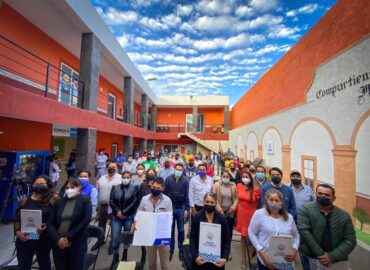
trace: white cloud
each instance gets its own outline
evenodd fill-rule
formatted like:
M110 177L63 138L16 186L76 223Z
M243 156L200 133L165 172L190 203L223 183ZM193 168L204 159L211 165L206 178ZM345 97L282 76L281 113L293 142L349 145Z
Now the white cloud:
M215 14L231 14L233 10L233 7L236 1L234 0L201 0L200 2L196 4L196 9L202 13L214 15Z
M161 20L163 23L163 24L167 25L167 26L172 28L178 26L182 21L180 17L173 14L169 14L169 15L162 17Z
M126 35L122 35L122 36L117 37L117 39L121 46L124 48L127 46L128 46L129 40L128 42L128 37Z
M193 44L194 48L201 50L210 50L222 48L226 49L238 47L245 46L252 43L260 42L265 40L264 36L256 34L257 35L250 35L243 33L236 36L232 36L232 37L226 39L222 38L218 38L202 40L196 40Z
M294 17L298 15L299 14L311 14L315 12L316 10L320 8L320 6L316 3L312 3L303 6L298 9L291 10L287 12L286 11L286 16L289 17Z
M120 11L112 7L110 7L105 11L101 8L96 8L96 9L99 14L108 25L118 25L123 24L136 22L138 18L138 14L136 12L132 11Z
M297 27L288 27L284 25L279 25L274 27L273 27L268 35L268 37L273 38L284 38L297 39L300 35L298 34L300 30L300 28L296 26Z
M217 31L223 31L228 30L233 27L233 26L236 22L235 18L234 18L230 16L221 16L215 17L207 16L203 16L199 18L193 23L193 26L199 30L204 31L208 31L212 32Z
M191 15L189 14L193 11L193 7L190 5L178 5L177 8L177 15L180 16L186 16Z
M158 20L152 18L146 17L142 17L139 22L144 26L150 28L154 30L163 30L168 29L168 26L164 23Z
M277 9L279 6L279 4L277 0L251 0L250 2L250 6L260 12L266 12L268 11Z
M135 62L146 62L153 61L155 58L153 56L146 54L139 53L133 52L135 53L128 53L129 57Z
M272 60L269 58L245 58L247 59L242 59L244 60L237 62L240 64L246 65L257 64L264 64L269 62Z
M271 14L265 14L267 15L260 16L250 22L250 28L253 29L267 27L279 24L283 21L283 18L279 16L269 15Z
M193 49L179 47L175 47L174 50L174 52L181 54L185 54L185 55L189 54L192 55L197 54L197 51Z
M290 47L291 46L286 44L281 46L269 44L265 46L257 51L257 52L254 54L258 56L270 53L283 52L289 51Z
M166 40L160 39L156 40L150 39L145 39L141 37L137 37L135 40L136 43L139 44L150 47L156 47L165 48L169 47L169 45Z
M255 12L253 8L248 6L240 6L236 9L235 14L239 17L249 17L253 15L254 15Z

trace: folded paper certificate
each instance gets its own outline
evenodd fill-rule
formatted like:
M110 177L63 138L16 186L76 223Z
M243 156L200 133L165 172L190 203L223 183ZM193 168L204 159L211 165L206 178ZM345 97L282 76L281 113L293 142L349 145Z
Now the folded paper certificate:
M275 235L270 238L269 247L269 251L268 256L271 262L278 269L293 269L293 263L285 260L284 256L289 254L292 250L293 238L291 235Z
M136 216L136 230L134 234L133 242L133 246L151 246L170 245L171 239L171 229L173 217L173 212L162 212L158 213L150 212L139 211Z
M310 269L313 270L348 270L349 268L348 262L346 261L344 261L336 263L333 264L329 267L322 266L318 260L311 258L309 258Z
M199 256L203 258L206 262L215 262L221 258L221 224L215 224L211 223L201 222L200 225L199 248Z
M25 233L37 233L37 228L41 227L42 223L42 211L40 210L33 210L21 209L21 231Z

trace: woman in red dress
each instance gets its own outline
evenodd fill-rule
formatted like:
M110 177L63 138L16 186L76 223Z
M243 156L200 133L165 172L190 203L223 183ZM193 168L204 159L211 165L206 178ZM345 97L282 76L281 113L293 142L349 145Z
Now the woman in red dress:
M237 221L235 229L241 233L241 246L242 256L241 269L246 269L246 253L247 237L247 233L250 221L256 209L259 208L260 196L260 191L258 187L254 186L253 181L252 175L248 172L243 172L241 178L241 183L237 184L238 203L237 216Z

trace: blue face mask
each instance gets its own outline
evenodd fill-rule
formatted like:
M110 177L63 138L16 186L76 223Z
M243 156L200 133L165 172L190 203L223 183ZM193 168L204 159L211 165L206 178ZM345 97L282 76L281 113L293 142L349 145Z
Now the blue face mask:
M265 178L265 174L262 172L258 172L257 171L256 176L259 180L263 180Z
M87 185L89 181L89 179L87 178L81 178L83 177L79 178L79 180L81 184L83 187Z
M199 176L202 177L206 176L206 172L202 171L199 171Z

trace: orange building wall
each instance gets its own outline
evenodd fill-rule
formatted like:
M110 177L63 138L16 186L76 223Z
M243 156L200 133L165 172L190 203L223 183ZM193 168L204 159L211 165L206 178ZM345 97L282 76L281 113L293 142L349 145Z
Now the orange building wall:
M102 148L103 148L107 151L111 158L112 155L111 150L112 143L113 145L114 143L118 145L118 153L123 150L123 140L122 136L114 134L97 131L96 149L98 150Z
M233 107L231 113L231 129L236 128L261 118L304 102L306 97L305 94L309 88L313 80L314 72L316 67L324 63L350 46L358 42L370 32L370 24L368 18L370 11L369 0L363 0L351 1L345 0L339 0L317 24L260 79Z
M192 114L192 108L158 108L157 113L157 125L174 125L176 124L185 125L186 121L186 114ZM224 108L198 108L198 113L203 113L205 118L205 126L218 125L222 125L224 122Z
M59 68L62 62L63 62L70 66L77 71L79 70L79 59L69 52L50 37L39 29L25 18L8 5L3 3L2 7L0 9L0 34L11 40L42 58L51 64ZM40 69L40 64L36 64L30 61L27 64L27 70L34 69L42 73L45 71ZM51 78L54 84L57 85L59 75L52 71L51 74ZM25 61L23 57L21 61ZM35 76L35 72L33 72L33 76Z
M0 135L0 150L51 150L51 141L52 125L50 124L29 121L3 117L0 117L0 131L5 132Z
M107 111L108 109L108 97L109 93L114 95L116 98L116 117L122 117L123 115L123 94L121 90L117 88L102 76L100 76L99 79L99 88L98 99L97 103L98 107Z

